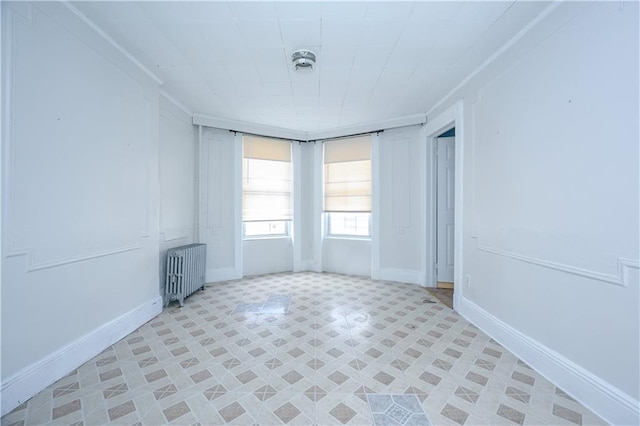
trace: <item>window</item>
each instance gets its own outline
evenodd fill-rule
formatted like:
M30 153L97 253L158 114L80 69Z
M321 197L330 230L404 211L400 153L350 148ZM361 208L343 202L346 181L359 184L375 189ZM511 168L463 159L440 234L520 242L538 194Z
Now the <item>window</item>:
M327 235L362 237L370 237L371 189L371 136L364 136L328 141L324 142L324 211L326 215Z
M245 135L243 139L243 232L245 237L288 236L292 218L291 195L292 189L291 142L261 137Z

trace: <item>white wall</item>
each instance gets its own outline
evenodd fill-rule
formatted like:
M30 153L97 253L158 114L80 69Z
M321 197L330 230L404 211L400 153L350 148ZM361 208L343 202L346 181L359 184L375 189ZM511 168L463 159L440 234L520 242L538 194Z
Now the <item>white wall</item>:
M207 282L223 281L242 277L241 202L241 137L227 130L203 127L199 153L200 162L199 195L199 242L207 244Z
M611 423L638 424L640 319L638 268L639 248L639 87L638 2L610 3L600 2L593 4L567 3L553 6L554 10L492 65L469 81L428 117L432 118L459 99L464 99L464 275L471 283L465 288L459 311Z
M165 96L160 96L159 136L159 170L160 192L160 210L159 214L160 226L159 284L160 294L164 295L167 249L187 244L194 242L196 157L196 150L197 144L194 125L192 124L190 115Z
M292 240L287 237L283 238L275 238L253 239L243 241L243 275L248 276L290 271L293 271L293 253Z
M426 195L425 169L426 157L426 139L420 125L386 130L379 135L378 181L379 185L378 219L379 223L379 269L376 274L381 279L420 284L424 284L425 240L424 202Z
M371 241L362 239L334 238L332 237L323 239L322 255L323 271L328 272L352 275L367 276L371 276Z
M2 40L3 132L2 146L5 163L2 193L2 402L3 414L157 314L161 307L158 291L158 83L129 61L74 14L71 7L58 3L2 3Z
M315 210L322 208L316 205L316 200L317 196L315 188L322 183L316 180L315 163L316 145L311 143L303 143L299 145L299 173L300 185L293 195L297 198L299 217L297 232L294 236L294 240L299 247L299 259L298 264L293 266L298 270L316 270L316 261L314 251L316 235L315 222Z
M425 168L426 160L426 137L420 124L390 129L373 136L372 163L372 236L370 240L331 237L322 239L321 260L323 271L356 275L371 276L376 279L413 283L424 285L425 251L424 201L426 196ZM315 181L321 182L313 189L317 193L322 191L321 171ZM315 162L322 163L321 147L316 149Z

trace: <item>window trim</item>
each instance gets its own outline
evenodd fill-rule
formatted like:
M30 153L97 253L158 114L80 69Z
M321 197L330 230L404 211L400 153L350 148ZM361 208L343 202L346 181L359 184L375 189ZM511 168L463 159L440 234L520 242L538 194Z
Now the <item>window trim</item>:
M370 241L372 238L372 212L323 212L324 236L324 238L329 239L338 239L359 240ZM330 214L364 214L368 215L368 235L346 234L339 234L330 232Z
M253 240L276 239L292 239L293 220L265 220L263 221L242 221L242 236L243 240ZM285 226L285 233L277 234L266 234L246 235L246 223L250 223L253 222L284 222Z

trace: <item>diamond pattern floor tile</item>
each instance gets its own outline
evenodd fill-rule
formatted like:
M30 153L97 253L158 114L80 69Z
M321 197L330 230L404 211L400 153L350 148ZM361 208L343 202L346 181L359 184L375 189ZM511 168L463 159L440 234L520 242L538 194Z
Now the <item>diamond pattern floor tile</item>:
M214 284L186 299L182 309L173 303L155 318L3 417L2 425L51 424L232 424L343 425L514 424L600 424L604 422L445 305L434 301L421 287L343 275L307 272L264 275Z

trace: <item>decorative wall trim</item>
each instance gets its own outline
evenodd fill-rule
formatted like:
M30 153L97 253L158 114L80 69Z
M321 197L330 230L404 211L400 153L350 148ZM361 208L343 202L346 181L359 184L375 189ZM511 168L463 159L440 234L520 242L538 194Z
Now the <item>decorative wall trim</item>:
M625 287L628 287L628 269L640 269L640 261L632 259L619 257L617 261L617 268L618 270L616 274L608 274L552 261L524 255L510 251L498 249L484 244L478 236L471 237L476 240L476 246L478 250L532 264L574 275Z
M371 221L371 278L375 280L379 279L380 273L380 259L381 255L380 236L380 213L381 209L380 194L380 137L377 133L371 136L371 176L372 180L371 184L372 198Z
M151 200L150 182L151 172L149 168L151 157L146 154L147 164L147 172L145 182L147 186L145 192L147 199L144 207L143 228L135 239L129 238L119 247L102 248L88 253L80 253L64 259L43 261L39 262L35 260L38 248L29 243L15 247L16 241L13 237L13 224L16 214L12 206L16 206L14 191L14 172L15 168L13 150L13 104L15 65L14 55L16 42L13 26L15 17L19 17L33 24L33 14L39 13L48 18L62 29L69 31L66 27L48 14L48 12L37 7L34 12L30 3L22 12L13 8L22 6L17 3L6 8L8 16L4 21L2 48L7 50L2 57L8 59L5 67L6 75L4 81L4 121L2 155L3 166L2 187L3 204L5 207L2 212L3 225L5 237L2 242L2 256L6 258L11 257L25 256L26 272L38 271L132 251L144 248L140 239L149 237ZM152 110L153 106L151 100L145 95L144 86L137 78L129 74L124 73L129 78L137 84L140 90L141 98L147 108L147 118L151 125L152 117L158 113ZM90 27L104 37L103 31L77 9L66 1L61 1L63 5ZM123 73L123 69L117 64L100 55L112 69L119 73ZM114 47L137 65L133 57L117 45L113 45L112 40L107 40ZM145 150L149 153L152 138L147 134L145 145ZM85 45L93 53L99 53L93 47Z
M235 252L234 259L234 265L235 269L239 274L240 279L243 275L244 266L243 251L243 229L242 206L242 197L243 199L242 188L243 160L243 138L241 134L236 134L233 140L234 145L233 168L233 174L234 218L233 224Z
M143 91L143 98L147 104L147 127L149 130L146 137L146 142L145 146L146 150L145 161L146 159L147 170L145 182L146 186L144 194L146 194L145 213L143 221L144 227L141 233L141 237L145 238L151 236L151 214L154 209L151 190L154 174L157 178L159 175L159 169L151 163L159 164L159 119L160 113L159 106L151 101L148 97L144 96L144 89ZM153 141L158 141L158 146L155 151L152 147ZM155 173L151 173L153 168L155 168ZM157 117L155 121L152 117ZM136 80L141 86L143 85Z
M292 240L293 262L293 271L298 271L305 270L303 265L302 256L302 244L301 240L302 230L302 203L301 199L303 190L302 187L302 159L301 144L293 143L292 148L293 184L293 213L294 217L293 224L293 236Z
M325 224L323 210L323 144L314 144L313 147L314 152L313 161L313 192L313 208L312 219L313 241L313 249L314 271L319 272L323 272L323 247L325 232Z
M404 283L416 284L422 286L423 280L423 276L422 271L391 268L380 268L378 275L378 280L392 281Z
M560 354L515 329L502 321L467 299L460 298L457 310L463 316L528 364L545 377L565 391L571 396L611 424L640 424L640 401L635 400L629 395Z
M1 414L5 415L19 405L92 358L108 347L120 340L159 314L162 310L162 299L158 297L148 301L131 311L101 326L92 332L72 342L66 346L50 354L45 358L27 367L5 380L1 385L2 401Z
M192 117L194 115L193 114L185 105L178 101L172 96L163 89L159 90L160 95L167 99L169 101L179 109L186 114Z
M518 41L540 22L543 20L563 2L554 1L531 21L526 25L517 33L479 66L475 69L465 78L431 107L429 111L427 111L427 116L433 112L469 82L473 78L481 72L513 46Z
M160 232L160 234L162 241L167 242L190 237L193 233L193 227L185 226L187 227L173 228L169 228L164 230Z
M135 245L95 252L90 254L78 256L58 261L42 263L35 263L33 259L33 250L29 249L17 251L11 251L4 256L6 257L26 256L26 272L30 272L53 268L65 265L89 260L102 257L114 255L131 251L142 249L143 245L135 244Z
M13 140L13 107L15 63L15 50L14 21L16 14L7 4L0 4L5 16L2 20L1 37L2 72L4 75L2 81L2 96L0 101L3 102L1 111L2 115L2 141L0 145L2 166L1 187L0 196L2 200L2 209L0 213L2 217L2 229L3 237L0 242L3 258L11 247L11 243L7 240L11 210L9 206L14 205L14 195L9 183L13 181L13 168L12 159L14 158L12 144L9 142ZM19 2L12 5L19 5ZM28 9L30 15L30 5Z
M60 2L65 6L75 15L111 45L131 62L137 66L142 71L159 85L163 85L163 81L153 73L146 67L134 56L125 49L78 9L66 0Z

